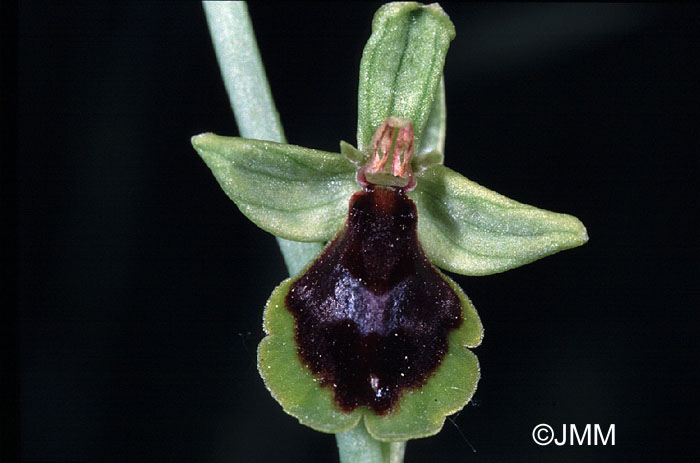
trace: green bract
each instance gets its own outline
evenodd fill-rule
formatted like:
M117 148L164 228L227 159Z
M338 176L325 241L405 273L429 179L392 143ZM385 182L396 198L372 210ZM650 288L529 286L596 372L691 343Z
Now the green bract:
M445 109L442 76L445 54L455 33L452 23L437 4L395 3L382 7L374 17L372 32L361 61L358 107L357 149L341 141L341 153L330 153L281 143L204 134L191 138L194 147L212 171L224 191L250 220L261 228L283 239L306 242L325 242L331 240L345 224L350 196L361 188L356 181L356 172L373 155L373 134L390 116L410 121L415 132L415 153L410 164L417 186L407 194L417 206L419 242L432 264L463 275L485 275L504 271L588 241L585 228L576 218L518 203L485 188L442 165L445 130ZM335 405L332 389L322 386L300 359L295 338L295 321L284 300L291 286L313 263L275 289L266 305L264 327L266 334L258 350L259 369L269 390L289 414L308 426L324 432L338 433L352 429L362 418L371 436L382 441L401 441L438 433L447 415L456 412L470 400L480 375L477 359L467 348L480 344L484 332L475 309L460 287L446 276L441 274L458 296L462 310L463 323L449 334L447 355L422 387L404 391L395 407L386 415L377 415L363 405L346 414Z

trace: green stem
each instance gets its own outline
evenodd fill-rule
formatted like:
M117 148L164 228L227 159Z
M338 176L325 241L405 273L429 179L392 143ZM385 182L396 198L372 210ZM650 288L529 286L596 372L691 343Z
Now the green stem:
M272 96L258 48L248 10L245 2L205 2L203 4L217 58L230 102L241 137L279 142L286 142L283 129ZM307 243L295 242L276 238L290 275L298 273L322 248L322 243Z
M356 427L343 433L336 434L336 439L341 463L357 463L361 462L392 463L402 463L405 451L406 442L381 442L376 440L368 433L364 425L361 421Z

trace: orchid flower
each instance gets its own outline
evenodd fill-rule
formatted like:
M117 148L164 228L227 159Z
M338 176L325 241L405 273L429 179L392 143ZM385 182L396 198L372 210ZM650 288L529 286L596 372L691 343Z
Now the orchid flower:
M373 438L383 441L402 441L434 434L441 429L446 416L460 410L473 396L480 374L477 358L470 350L480 344L484 332L478 314L462 289L438 268L469 276L499 273L587 242L586 228L574 217L525 205L495 193L444 166L445 97L442 73L447 50L456 30L438 4L394 3L380 7L373 20L373 31L362 56L359 85L357 147L341 141L339 154L275 142L206 134L193 137L191 142L228 196L248 218L264 230L286 240L323 243L324 247L310 263L277 286L268 300L263 318L266 335L258 349L258 367L267 387L286 412L316 430L335 434L354 428L362 420Z

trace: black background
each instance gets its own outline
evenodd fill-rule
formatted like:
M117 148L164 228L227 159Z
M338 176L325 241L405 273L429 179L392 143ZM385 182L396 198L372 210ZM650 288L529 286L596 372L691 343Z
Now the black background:
M17 341L8 366L17 379L16 395L18 452L25 461L335 461L334 438L313 431L284 414L265 389L254 366L264 301L286 274L273 237L255 228L229 201L189 144L190 136L206 131L237 134L200 4L160 2L23 2L17 9L16 73L16 157L8 156L9 228L16 236L9 253L17 269L6 278L19 310L6 340ZM589 229L590 243L507 273L485 277L455 277L474 301L487 333L477 350L483 374L473 401L438 436L408 443L406 461L679 461L698 457L690 448L697 422L698 240L692 221L697 218L699 9L691 5L442 4L458 29L445 66L448 109L446 164L485 186L520 201L578 216ZM359 61L377 3L279 4L250 5L262 55L289 142L336 152L339 140L354 142ZM616 425L616 447L538 447L530 437L537 423Z

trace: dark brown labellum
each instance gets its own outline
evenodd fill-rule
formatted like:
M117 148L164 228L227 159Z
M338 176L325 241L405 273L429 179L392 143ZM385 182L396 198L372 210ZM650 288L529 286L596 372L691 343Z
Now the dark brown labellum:
M350 198L348 218L345 227L310 267L291 287L285 303L296 319L296 339L302 363L308 366L323 386L333 388L336 403L342 411L350 412L359 406L366 406L379 414L389 413L400 397L401 391L422 386L435 371L447 352L449 333L462 323L460 298L424 254L417 237L417 213L415 205L402 189L385 188L370 185Z

